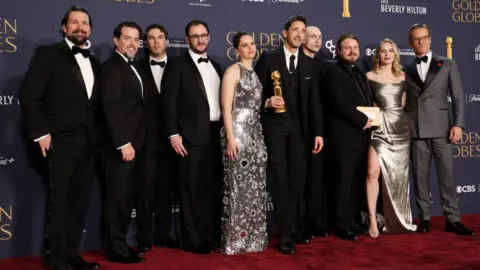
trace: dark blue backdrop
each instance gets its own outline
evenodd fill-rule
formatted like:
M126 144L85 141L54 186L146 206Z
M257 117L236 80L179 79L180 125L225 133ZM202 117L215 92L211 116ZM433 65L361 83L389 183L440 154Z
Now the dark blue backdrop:
M388 37L396 41L401 51L403 64L413 60L412 52L408 46L407 30L413 23L424 22L432 26L433 42L433 51L443 55L447 54L446 37L452 37L453 56L461 69L467 106L466 128L461 141L454 148L454 164L457 189L460 196L462 213L474 213L480 211L480 180L476 172L479 165L480 147L480 124L476 121L479 114L480 90L475 86L480 84L480 76L476 75L480 62L480 39L475 35L479 29L480 15L480 0L351 0L287 0L51 0L47 1L27 0L1 0L0 8L0 258L39 255L42 239L46 186L41 174L44 165L38 147L25 139L18 102L18 89L36 46L59 41L60 20L67 8L73 4L81 5L89 10L93 19L93 34L91 38L93 51L103 62L112 48L113 29L121 21L134 20L144 27L151 23L163 23L170 32L171 46L169 50L170 56L179 54L185 46L183 35L185 23L194 18L206 20L210 24L212 36L209 54L226 68L234 61L231 46L232 32L243 30L253 32L259 51L270 50L283 44L281 32L285 20L292 14L300 13L307 16L310 24L319 26L323 32L323 53L329 62L335 61L333 54L335 41L342 33L351 32L360 37L364 65L368 68L371 64L372 51L381 39ZM100 190L98 185L93 192L88 220L85 228L84 249L100 249ZM441 215L436 179L433 172L431 190L435 215Z

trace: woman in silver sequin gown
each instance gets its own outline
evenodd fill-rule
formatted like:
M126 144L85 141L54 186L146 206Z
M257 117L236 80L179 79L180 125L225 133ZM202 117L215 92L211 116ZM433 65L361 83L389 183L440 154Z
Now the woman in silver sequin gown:
M262 86L252 66L252 61L255 55L256 51L252 36L244 32L238 32L233 40L235 50L241 61L228 68L224 75L222 87L222 98L224 127L221 132L221 141L223 152L224 180L221 252L225 254L231 255L249 252L258 252L266 249L268 242L267 238L266 203L266 177L267 155L260 120L260 111L262 92Z
M374 101L381 110L381 126L372 128L371 143L368 156L367 197L369 209L369 235L375 239L379 234L376 218L376 207L379 190L379 178L381 174L382 184L383 210L385 221L384 232L393 233L402 233L415 231L417 226L412 224L412 216L409 192L409 166L410 144L410 130L407 116L403 109L406 98L406 91L405 74L400 70L398 49L393 41L386 39L379 44L374 58L376 66L374 71L367 73Z

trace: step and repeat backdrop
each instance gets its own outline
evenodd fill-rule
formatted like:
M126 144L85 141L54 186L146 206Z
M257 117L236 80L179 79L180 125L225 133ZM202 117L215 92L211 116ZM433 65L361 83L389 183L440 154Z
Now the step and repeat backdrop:
M61 18L70 5L79 5L88 9L93 20L92 51L100 60L105 61L113 49L113 28L122 21L132 20L144 27L152 23L162 23L170 32L170 43L168 53L170 57L183 53L187 47L184 37L184 28L190 19L202 19L209 23L211 31L210 56L219 61L225 69L236 60L232 44L233 35L238 31L247 31L253 34L259 54L282 46L284 42L282 31L285 22L290 15L305 14L309 24L318 26L322 30L323 38L321 55L327 63L336 62L334 51L337 38L344 33L352 33L358 36L361 42L362 59L359 64L366 71L370 69L377 44L384 38L390 38L398 44L403 64L413 61L414 55L408 44L408 28L415 23L426 23L432 27L432 48L435 53L455 58L460 68L467 106L466 125L461 141L454 146L454 165L457 188L461 201L460 209L463 214L480 212L480 123L478 119L480 112L480 77L478 73L480 65L480 0L233 0L21 0L1 0L0 5L0 258L39 255L42 243L46 193L45 164L38 147L26 138L18 98L18 90L33 53L38 45L57 42L62 39L59 33ZM92 192L91 205L84 231L83 248L88 249L101 249L102 188L98 183ZM435 169L431 176L431 193L435 215L441 215ZM171 210L178 214L179 208L174 205ZM134 241L134 226L130 240ZM268 210L274 210L269 201Z

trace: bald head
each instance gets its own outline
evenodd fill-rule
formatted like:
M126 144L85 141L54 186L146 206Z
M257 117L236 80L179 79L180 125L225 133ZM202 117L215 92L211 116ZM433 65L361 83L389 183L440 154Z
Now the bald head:
M321 48L322 44L322 35L321 31L318 27L314 26L308 26L306 29L306 36L304 44L304 52L308 55L313 55L318 52Z

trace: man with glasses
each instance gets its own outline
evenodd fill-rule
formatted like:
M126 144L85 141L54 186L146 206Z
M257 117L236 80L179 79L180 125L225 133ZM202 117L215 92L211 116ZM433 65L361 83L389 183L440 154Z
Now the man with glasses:
M431 48L431 36L430 28L425 24L414 24L409 31L409 40L416 56L415 61L406 67L408 88L407 93L407 101L405 109L409 117L412 136L412 164L415 188L416 201L419 212L420 223L417 230L421 232L429 232L431 228L431 202L429 186L429 174L432 156L435 162L440 190L441 203L446 220L446 231L462 235L475 235L474 231L467 228L460 222L460 215L458 209L459 201L453 176L452 144L457 142L461 137L465 122L464 121L465 103L459 71L455 61L432 53ZM452 95L452 118L450 118L447 95Z
M179 190L183 237L183 248L187 251L199 254L213 253L214 242L219 240L221 207L220 191L222 180L222 166L220 140L221 117L220 94L220 84L222 73L220 65L207 56L207 51L210 39L209 29L207 23L198 20L194 20L187 24L185 31L186 39L189 45L189 50L186 54L172 59L166 67L162 82L161 101L166 131L172 148L176 152L178 159L178 168Z

